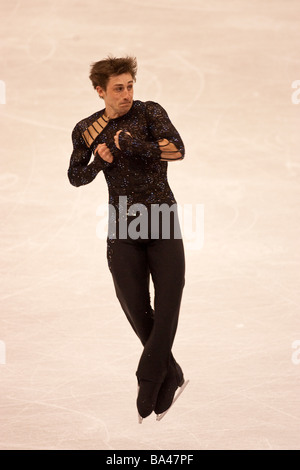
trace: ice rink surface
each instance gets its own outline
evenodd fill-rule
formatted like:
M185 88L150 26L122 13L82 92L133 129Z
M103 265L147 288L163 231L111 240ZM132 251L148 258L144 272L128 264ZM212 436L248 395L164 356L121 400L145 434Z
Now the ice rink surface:
M0 449L93 449L112 450L299 449L300 403L299 231L300 175L300 104L295 81L300 80L300 4L298 0L185 0L97 0L0 0L0 25L1 241L0 391ZM186 282L174 352L191 383L161 423L152 415L139 426L136 411L136 367L142 348L119 307L106 261L106 243L96 232L102 222L98 207L107 203L107 187L102 173L88 186L76 188L69 185L67 170L72 149L71 132L77 122L103 107L88 79L90 64L109 55L136 55L139 66L134 98L157 101L164 107L184 140L187 158L169 165L169 181L179 204L204 207L204 239L199 247L186 239Z

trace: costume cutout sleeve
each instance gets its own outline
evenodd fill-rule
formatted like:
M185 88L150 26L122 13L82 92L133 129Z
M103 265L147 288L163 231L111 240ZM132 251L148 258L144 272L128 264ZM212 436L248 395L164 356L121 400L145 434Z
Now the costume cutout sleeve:
M88 147L84 138L77 125L76 125L72 133L73 150L68 171L68 176L70 183L76 187L87 184L94 180L98 173L105 168L110 165L109 163L104 161L97 153L92 162L90 162L92 155L92 150Z
M119 137L120 148L121 148L123 154L129 156L139 156L142 158L147 159L152 158L165 161L183 160L185 151L183 143L180 136L170 120L166 112L159 104L152 102L147 102L146 113L148 129L152 137L152 141L148 142L139 138L140 132L139 133L138 122L131 133L122 132Z

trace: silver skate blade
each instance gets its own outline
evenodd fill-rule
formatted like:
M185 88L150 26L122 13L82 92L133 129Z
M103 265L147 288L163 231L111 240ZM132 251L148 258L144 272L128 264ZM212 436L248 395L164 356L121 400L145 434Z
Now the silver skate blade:
M189 380L186 380L183 384L179 389L176 394L171 405L166 411L162 413L157 415L156 420L159 421L163 419L163 418L171 408L182 393L188 384L189 382Z

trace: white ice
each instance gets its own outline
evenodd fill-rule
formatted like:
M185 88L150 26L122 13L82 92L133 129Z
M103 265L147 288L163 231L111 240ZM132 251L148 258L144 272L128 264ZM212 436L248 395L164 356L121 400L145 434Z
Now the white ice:
M300 73L300 5L298 0L209 0L150 0L0 0L0 111L1 153L0 188L1 204L0 449L149 449L153 450L252 449L299 449L300 401L299 239L300 167L299 147L300 95L297 90ZM73 188L66 177L72 147L71 132L77 122L103 107L88 78L90 64L110 54L119 55L134 54L139 66L134 98L157 101L164 106L186 144L186 159L169 165L169 181L179 204L204 207L204 246L186 249L187 273L179 326L173 350L191 383L161 423L151 416L139 426L136 411L136 367L142 348L118 305L106 261L105 240L97 238L98 208L107 201L107 189L102 173L89 186Z

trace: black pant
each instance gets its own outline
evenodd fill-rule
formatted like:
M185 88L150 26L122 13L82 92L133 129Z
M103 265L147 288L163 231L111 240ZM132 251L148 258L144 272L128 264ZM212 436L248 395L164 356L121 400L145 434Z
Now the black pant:
M112 274L117 297L132 327L140 339L144 347L138 366L136 374L139 380L147 380L159 383L163 382L172 361L174 365L174 360L171 351L177 327L181 300L184 284L185 266L183 242L181 238L174 238L174 229L168 238L163 238L160 230L159 235L151 238L150 221L147 238L132 239L131 237L110 239L107 240L107 253L109 268ZM154 310L151 306L149 290L150 274L154 285ZM129 217L128 222L132 221L134 217Z

